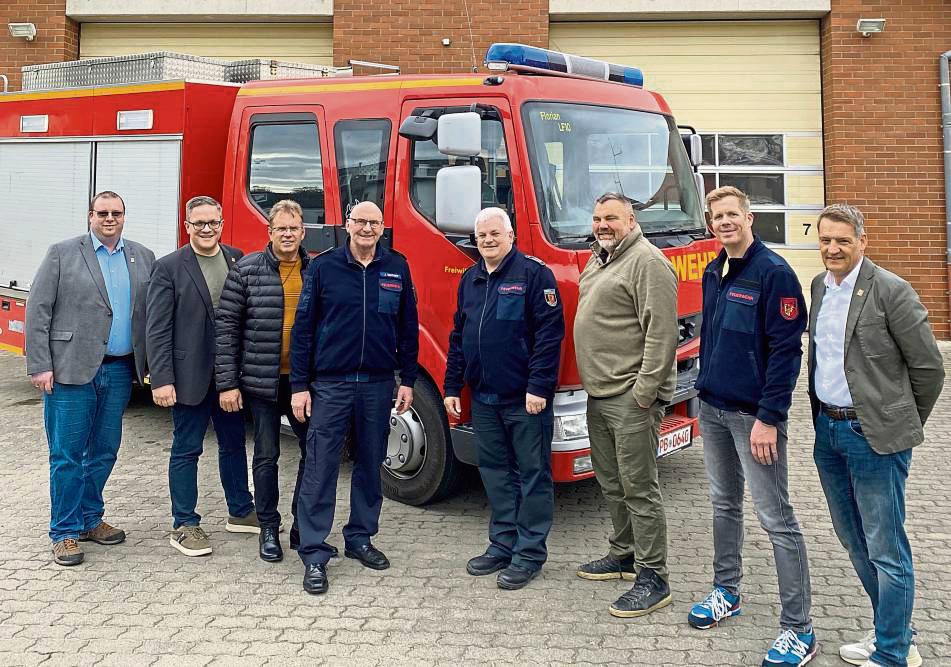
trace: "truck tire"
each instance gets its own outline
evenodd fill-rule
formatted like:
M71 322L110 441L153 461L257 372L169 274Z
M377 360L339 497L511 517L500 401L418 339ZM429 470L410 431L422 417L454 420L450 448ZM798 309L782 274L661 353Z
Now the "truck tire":
M382 467L382 485L384 495L388 498L408 505L421 506L435 501L451 493L458 484L462 465L455 457L452 448L447 419L439 393L429 380L421 377L415 384L413 405L404 415L397 416L394 411L391 416L387 456Z

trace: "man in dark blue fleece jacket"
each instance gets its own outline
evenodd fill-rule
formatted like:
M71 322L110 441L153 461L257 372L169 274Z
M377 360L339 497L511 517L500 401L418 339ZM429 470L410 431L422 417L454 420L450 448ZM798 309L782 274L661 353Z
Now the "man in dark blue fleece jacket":
M475 220L476 243L482 259L461 277L453 330L450 336L445 383L445 404L449 414L459 417L461 389L467 383L472 393L472 420L479 446L479 468L492 510L489 529L490 545L485 553L468 561L467 571L476 577L501 570L496 583L502 589L521 589L538 574L547 557L546 539L553 521L553 486L551 470L551 444L553 436L553 402L565 323L553 272L539 260L524 255L513 247L514 233L507 212L495 207L483 210Z
M800 368L806 310L799 281L787 262L753 235L749 198L735 187L721 187L706 195L711 230L725 248L703 274L703 319L701 333L700 373L696 385L701 398L700 421L706 469L714 512L714 579L712 592L689 612L688 623L697 629L706 629L739 612L742 565L744 480L748 482L756 513L773 546L782 606L779 634L763 661L762 665L804 665L819 651L810 616L811 592L806 546L789 499L787 473L787 413Z
M369 541L378 531L382 502L381 467L386 454L394 387L394 372L398 370L400 384L395 401L399 415L411 407L416 376L419 332L416 301L408 264L403 256L378 245L383 233L383 214L373 202L362 202L353 207L347 221L348 243L322 254L312 261L306 273L291 336L291 371L292 409L297 420L311 419L307 436L305 469L298 500L299 555L305 565L304 590L315 595L328 590L326 566L334 551L325 541L332 527L341 452L352 422L354 426L354 466L351 482L349 522L343 528L346 555L377 571L389 568L388 558Z

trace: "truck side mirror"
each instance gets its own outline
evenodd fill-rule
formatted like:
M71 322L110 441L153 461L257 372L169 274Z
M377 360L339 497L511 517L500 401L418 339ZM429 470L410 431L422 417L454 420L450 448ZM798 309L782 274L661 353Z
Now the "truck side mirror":
M439 230L448 234L468 234L472 232L476 217L481 209L481 189L482 175L479 167L472 165L443 167L438 171L436 177L436 225Z
M477 112L448 113L439 117L437 137L438 149L442 154L464 157L472 157L478 155L481 151L481 117Z
M702 140L700 135L696 134L691 134L689 137L689 149L688 153L692 167L699 167L702 163Z
M424 141L432 139L438 128L437 119L427 115L417 116L413 115L406 118L401 124L399 130L399 135L412 140Z

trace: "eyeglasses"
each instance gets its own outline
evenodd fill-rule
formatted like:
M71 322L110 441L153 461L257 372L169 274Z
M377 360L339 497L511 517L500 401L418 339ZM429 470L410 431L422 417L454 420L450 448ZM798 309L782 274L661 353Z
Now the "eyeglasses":
M303 231L303 227L299 226L289 227L284 226L280 227L271 227L270 230L273 234L275 232L282 236L286 234L297 234Z
M202 231L205 227L209 227L213 230L216 230L220 228L223 222L222 220L213 220L211 221L186 221L186 223L190 225L197 231Z
M124 211L120 211L94 210L93 213L100 219L104 220L111 216L116 219L120 218L124 216Z
M381 220L358 219L352 218L348 218L348 221L354 224L358 228L362 228L368 226L372 229L380 229L383 225L383 221Z

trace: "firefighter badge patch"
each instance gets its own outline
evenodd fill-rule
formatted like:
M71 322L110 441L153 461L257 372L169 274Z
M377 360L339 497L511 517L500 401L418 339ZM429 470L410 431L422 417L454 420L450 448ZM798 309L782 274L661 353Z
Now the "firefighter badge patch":
M783 318L789 321L793 321L797 318L799 313L798 306L798 300L794 297L783 297L780 301L780 313Z
M547 289L543 290L546 303L551 307L556 307L558 303L557 294L555 289Z

